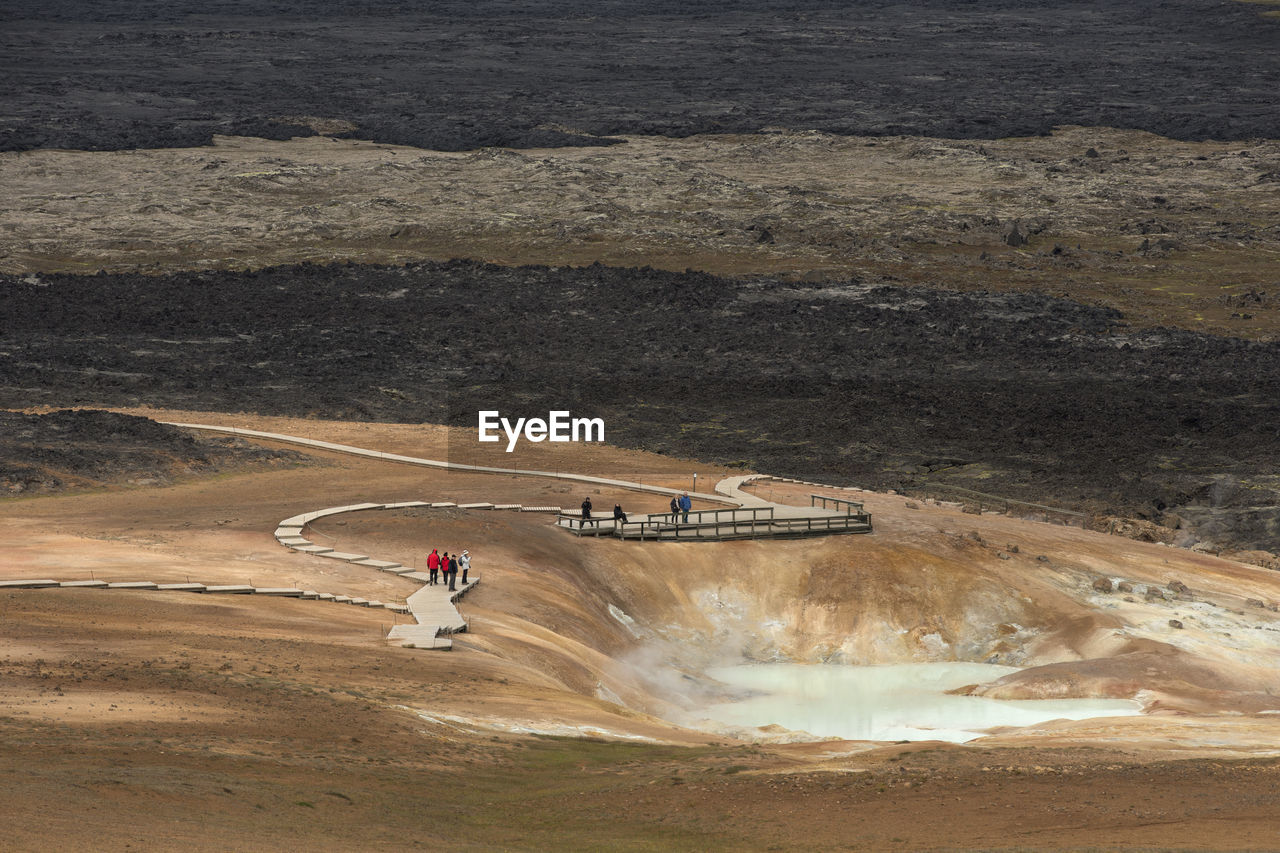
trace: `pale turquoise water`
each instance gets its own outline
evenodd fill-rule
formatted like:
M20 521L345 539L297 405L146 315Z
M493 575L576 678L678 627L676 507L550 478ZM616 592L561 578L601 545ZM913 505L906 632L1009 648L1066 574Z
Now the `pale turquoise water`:
M821 736L860 740L942 740L960 743L980 737L985 729L1000 726L1027 726L1055 719L1079 719L1108 716L1129 716L1141 713L1138 703L1125 700L996 700L979 697L947 695L945 691L970 684L989 682L1018 669L977 663L930 663L875 666L780 664L751 664L713 669L708 674L729 685L760 691L762 695L707 708L702 715L719 723L752 727L773 724Z

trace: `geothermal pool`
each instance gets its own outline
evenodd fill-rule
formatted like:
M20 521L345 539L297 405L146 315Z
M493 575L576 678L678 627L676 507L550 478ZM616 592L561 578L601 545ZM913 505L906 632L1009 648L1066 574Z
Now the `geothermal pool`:
M702 713L707 719L726 725L752 727L774 724L820 736L859 740L941 740L960 743L982 736L985 729L1000 726L1027 726L1052 720L1140 714L1139 703L1126 700L996 700L979 697L948 695L946 690L996 679L1019 669L978 663L929 663L871 666L780 664L751 664L711 669L708 674L728 685L752 691L742 700L711 706Z

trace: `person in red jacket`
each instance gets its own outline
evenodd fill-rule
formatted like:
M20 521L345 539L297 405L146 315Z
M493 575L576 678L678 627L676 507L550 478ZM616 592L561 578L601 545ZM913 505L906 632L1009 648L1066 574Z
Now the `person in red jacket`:
M436 585L440 563L440 557L438 553L438 549L434 549L427 559L427 566L429 570L429 585Z

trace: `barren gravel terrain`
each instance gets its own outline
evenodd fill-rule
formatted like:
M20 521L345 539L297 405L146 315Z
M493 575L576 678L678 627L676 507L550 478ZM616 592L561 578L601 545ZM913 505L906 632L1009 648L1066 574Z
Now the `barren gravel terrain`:
M0 155L0 181L11 194L0 210L0 273L240 269L303 261L380 263L467 258L504 264L605 264L821 280L859 280L947 289L1034 291L1117 308L1133 325L1168 325L1254 339L1280 335L1280 145L1272 141L1185 143L1141 133L1094 128L1065 128L1043 138L973 141L903 137L874 138L786 132L750 136L630 137L610 148L490 150L461 154L323 138L286 142L220 137L211 148L100 153L48 151Z

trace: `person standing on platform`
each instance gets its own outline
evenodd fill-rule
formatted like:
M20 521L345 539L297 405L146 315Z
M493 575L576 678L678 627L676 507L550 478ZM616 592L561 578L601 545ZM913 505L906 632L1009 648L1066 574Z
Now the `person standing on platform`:
M681 495L679 502L679 507L682 513L682 519L684 523L688 523L691 506L691 499L690 499L687 491Z
M440 557L438 553L438 549L434 549L427 559L427 565L429 572L429 578L428 585L436 585L440 563Z
M458 569L458 562L455 556L448 559L448 591L456 591L456 581Z
M679 509L679 497L673 496L670 502L670 511L672 515L673 523L678 523L679 519L678 517Z
M468 581L468 575L470 564L469 550L464 549L458 560L458 565L461 571L461 583L465 586Z
M588 495L581 504L581 526L585 526L586 523L591 520L592 503L590 498Z

